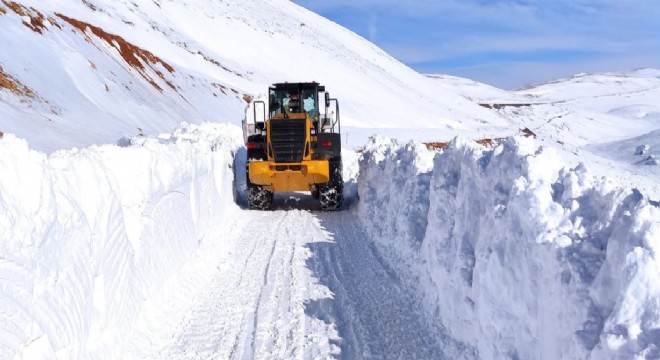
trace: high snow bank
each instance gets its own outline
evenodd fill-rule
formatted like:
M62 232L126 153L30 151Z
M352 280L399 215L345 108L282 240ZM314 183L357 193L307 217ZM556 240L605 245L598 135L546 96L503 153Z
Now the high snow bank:
M115 351L121 351L144 305L158 290L164 281L178 271L179 267L191 257L202 243L218 239L206 238L207 231L235 207L232 190L233 172L233 153L241 143L240 130L235 126L206 124L200 126L184 125L171 136L163 136L159 139L134 138L129 147L107 145L79 150L57 152L49 156L30 150L24 140L6 134L0 141L0 277L0 353L3 358L87 358L96 357L117 358Z
M536 148L532 139L510 139L493 149L485 149L475 144L456 140L445 150L435 154L416 144L400 145L390 140L375 137L367 146L360 163L358 215L380 251L394 266L399 275L416 288L428 313L441 323L454 338L477 348L481 358L559 359L564 358L623 358L660 356L660 302L659 257L660 209L640 193L591 176L584 166L568 169L562 167L562 161L554 151Z

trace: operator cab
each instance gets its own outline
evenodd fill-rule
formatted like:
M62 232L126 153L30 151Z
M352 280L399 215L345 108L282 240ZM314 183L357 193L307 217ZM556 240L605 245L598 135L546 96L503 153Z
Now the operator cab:
M278 83L269 88L269 119L287 118L291 117L295 118L304 117L296 114L307 114L315 128L319 120L320 108L319 99L325 91L325 87L315 83Z

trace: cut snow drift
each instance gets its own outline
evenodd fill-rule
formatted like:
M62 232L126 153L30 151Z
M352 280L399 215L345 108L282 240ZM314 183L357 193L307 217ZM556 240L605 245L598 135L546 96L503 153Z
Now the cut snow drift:
M205 243L219 240L216 236L206 237L230 221L228 210L236 207L233 198L233 154L240 144L240 130L235 126L205 124L198 126L185 124L172 135L156 139L134 138L128 147L105 145L77 151L60 151L49 156L28 149L26 142L6 134L0 141L0 231L0 303L0 353L3 358L115 358L128 341L137 318L165 281Z
M660 238L660 210L635 190L616 186L604 179L592 177L583 165L570 169L564 168L561 159L554 151L536 147L530 139L510 139L492 149L486 149L471 142L456 140L445 150L434 154L420 144L399 145L394 141L377 137L368 144L360 162L359 189L360 201L355 211L380 251L423 299L425 310L444 326L450 335L476 348L481 358L559 359L564 358L656 358L660 355L659 340L660 308L657 299L660 294L658 242Z

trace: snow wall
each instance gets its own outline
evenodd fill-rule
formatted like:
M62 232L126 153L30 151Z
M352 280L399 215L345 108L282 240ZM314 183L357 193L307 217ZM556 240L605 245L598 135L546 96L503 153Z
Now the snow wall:
M590 175L583 165L568 170L554 151L536 147L531 139L510 139L492 149L457 139L441 152L428 151L423 144L400 145L389 139L375 137L368 143L361 158L358 185L360 200L355 210L379 251L416 292L428 314L453 337L475 347L483 359L503 359L656 358L660 357L660 253L660 209L636 190L628 189Z
M159 288L206 242L218 241L218 237L208 235L209 231L231 220L230 212L236 211L233 196L233 153L242 145L240 129L234 126L212 124L184 125L172 135L153 139L138 138L123 141L124 147L109 145L57 152L49 156L29 149L26 142L7 134L0 141L0 277L3 285L0 290L0 353L2 358L119 358L115 352L123 349L140 314L151 299L158 295Z

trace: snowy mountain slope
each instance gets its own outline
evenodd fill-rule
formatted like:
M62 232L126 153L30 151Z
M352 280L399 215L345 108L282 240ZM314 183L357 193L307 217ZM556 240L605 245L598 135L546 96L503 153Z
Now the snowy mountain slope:
M638 169L643 168L648 170L650 175L654 173L659 176L657 162L660 157L660 129L634 138L616 142L601 144L594 144L586 147L595 153L612 159L625 164L628 164Z
M563 137L577 146L594 143L621 140L645 134L660 128L660 107L657 103L657 99L660 95L660 70L645 69L636 71L620 73L588 74L579 75L567 80L562 80L529 88L516 93L521 95L536 98L535 103L544 104L536 107L536 112L556 114L554 118L549 118L550 126L554 127L553 131L558 131L557 137Z
M644 134L660 127L659 117L660 109L656 100L660 94L660 70L644 69L628 72L593 74L581 74L569 79L562 79L544 84L532 85L524 89L512 92L502 90L470 80L446 75L427 75L441 86L496 110L511 121L513 126L527 126L543 139L553 138L574 147L580 147L586 144L619 140Z
M521 95L514 92L503 90L477 81L444 74L428 74L427 77L433 80L440 86L446 89L457 93L465 97L481 103L490 104L490 103L501 104L529 103L532 99L532 95Z
M516 91L516 93L528 96L535 96L546 100L550 99L554 101L588 99L611 95L630 94L642 93L652 89L657 89L660 76L660 70L654 69L639 69L629 71L591 74L587 73L577 74L569 79L559 79L545 83L537 84L532 84Z
M205 76L181 67L176 67L147 49L158 37L147 37L144 44L138 39L125 40L111 20L107 24L102 21L114 13L126 34L129 30L132 17L128 18L109 10L91 9L83 3L27 3L3 2L7 10L0 18L3 30L0 34L2 45L15 50L11 52L2 52L0 60L5 72L38 94L33 99L2 92L3 131L15 133L28 139L32 147L51 151L58 148L116 141L123 136L171 130L183 121L215 120L219 116L226 116L242 109L245 101L231 91L231 86L220 76ZM190 53L185 57L181 52L177 54L193 68L198 67L213 75L213 66L203 66L204 60ZM24 19L29 16L36 19L40 25L35 31L25 25ZM97 25L87 22L86 17L98 20ZM124 13L133 14L125 9Z
M511 97L503 99L501 93L483 85L475 84L471 85L482 98L478 102L495 109L503 116L509 119L515 128L527 128L534 132L541 144L558 149L566 162L574 166L581 162L598 175L610 177L619 183L637 187L654 198L660 198L660 186L657 179L660 174L660 169L650 162L644 167L638 159L632 167L634 150L639 146L657 142L657 131L660 127L660 107L656 101L660 96L660 70L645 69L628 72L578 75L572 78L534 86L511 93ZM442 81L460 84L466 82L449 79Z
M265 92L269 83L285 81L319 81L342 102L343 125L349 127L462 129L478 123L502 127L508 124L499 115L445 89L405 66L359 36L288 1L283 0L251 1L115 1L89 0L63 3L26 0L15 2L3 0L1 15L0 45L13 51L0 53L2 71L33 91L35 96L23 96L1 89L0 113L3 119L0 131L16 134L27 139L34 148L50 151L59 148L115 141L122 136L169 131L180 122L219 121L241 123L245 98Z

